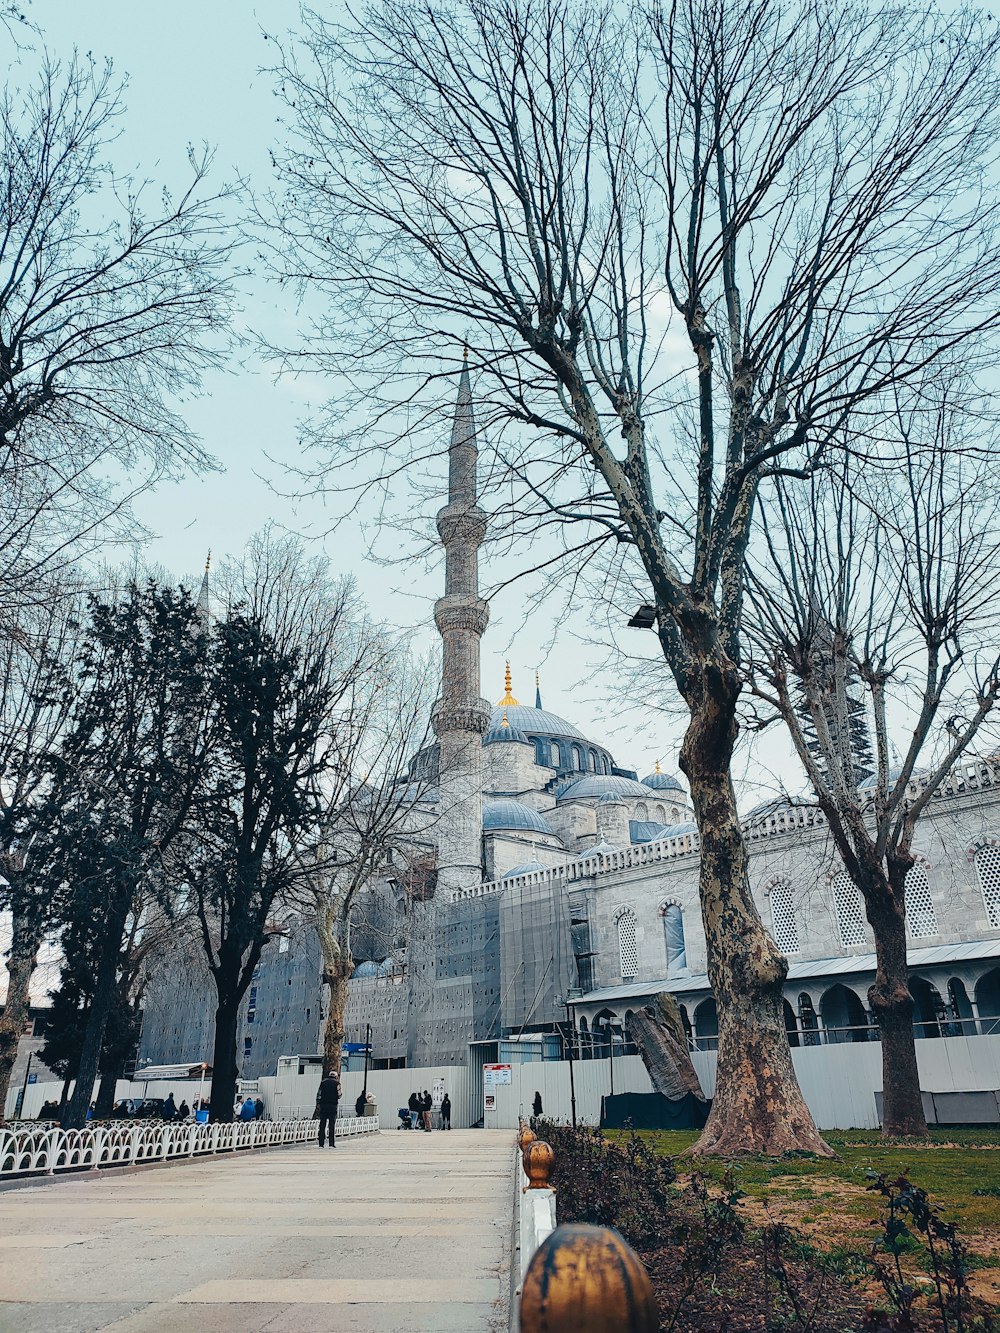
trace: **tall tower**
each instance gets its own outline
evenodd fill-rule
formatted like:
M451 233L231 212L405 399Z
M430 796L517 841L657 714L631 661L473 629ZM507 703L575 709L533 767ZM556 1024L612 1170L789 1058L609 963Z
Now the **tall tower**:
M492 708L480 695L480 640L488 623L489 607L478 591L478 551L486 532L486 517L477 502L477 446L468 363L462 367L449 454L449 502L437 515L437 527L446 555L445 594L435 603L435 621L443 641L442 688L432 718L440 749L439 855L438 886L444 898L482 881L482 740Z

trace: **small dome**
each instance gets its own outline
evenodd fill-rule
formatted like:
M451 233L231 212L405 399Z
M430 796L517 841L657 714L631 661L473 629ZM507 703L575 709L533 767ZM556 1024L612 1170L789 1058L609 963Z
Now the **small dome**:
M511 798L503 798L485 802L483 809L483 827L484 831L495 830L511 830L542 833L552 835L553 830L543 816L526 804Z
M599 798L599 804L616 804L623 805L624 803L621 796L612 791L608 791Z
M600 855L607 855L616 853L622 849L606 841L601 842L584 850L578 859L585 859Z
M354 973L354 977L375 977L379 975L379 969L381 965L373 961L364 961L356 966Z
M512 743L531 744L528 738L520 728L510 722L506 708L502 714L499 722L491 722L490 726L483 738L483 744Z
M543 871L547 868L535 859L533 861L517 866L503 874L501 878L504 880L510 879L522 875Z
M394 959L390 958L386 958L381 963L377 964L376 971L376 975L383 977L391 976L395 969Z
M859 784L859 791L873 791L877 785L877 775L874 774ZM897 766L888 770L887 778L890 789L898 780L902 772L902 768ZM911 775L910 782L915 782L926 775L926 770L921 768L914 768Z
M657 763L656 769L653 773L642 779L643 785L656 791L684 791L680 783L674 776L661 772Z
M609 794L620 797L648 798L655 795L650 789L634 779L611 775L592 775L569 783L559 794L558 801L571 800L583 798L599 798Z

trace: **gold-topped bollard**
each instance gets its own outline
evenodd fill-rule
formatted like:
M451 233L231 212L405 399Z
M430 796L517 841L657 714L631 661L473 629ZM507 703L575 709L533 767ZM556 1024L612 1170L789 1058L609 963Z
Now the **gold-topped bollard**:
M659 1318L650 1279L637 1255L616 1231L584 1224L568 1224L557 1227L535 1252L525 1274L520 1304L520 1333L658 1333Z
M523 1152L526 1146L530 1143L535 1140L535 1135L528 1125L522 1125L517 1136L517 1142L519 1150Z
M555 1161L554 1149L544 1141L533 1138L522 1150L522 1160L524 1171L529 1181L527 1189L553 1188L550 1183Z

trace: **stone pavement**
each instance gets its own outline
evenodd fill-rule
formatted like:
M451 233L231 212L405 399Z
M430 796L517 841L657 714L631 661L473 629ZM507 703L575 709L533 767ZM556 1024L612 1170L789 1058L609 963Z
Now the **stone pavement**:
M198 1159L124 1172L90 1172L0 1192L0 1331L15 1333L305 1333L494 1333L506 1326L511 1241L513 1135L506 1131L401 1132L391 1128L377 1135L341 1140L335 1150L300 1146Z

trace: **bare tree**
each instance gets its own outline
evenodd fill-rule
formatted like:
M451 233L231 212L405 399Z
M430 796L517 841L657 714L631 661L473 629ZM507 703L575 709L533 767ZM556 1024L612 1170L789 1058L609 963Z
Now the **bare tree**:
M980 420L969 420L969 404L957 381L894 400L901 468L870 467L851 483L846 469L797 490L781 485L760 510L767 543L760 578L752 581L749 667L754 676L754 693L783 718L848 875L860 891L874 938L878 969L868 999L881 1036L884 1095L883 1132L890 1136L927 1134L919 1084L907 963L907 879L917 859L912 846L917 824L981 729L1000 697L1000 659L996 647L994 591L1000 578L1000 508L995 480L994 442ZM904 753L894 754L893 735L906 736Z
M120 130L121 88L110 66L76 55L66 63L45 62L31 83L6 87L0 105L0 615L22 596L37 597L39 576L66 560L76 544L119 516L133 493L165 471L206 464L207 457L171 403L197 385L203 369L219 364L228 340L230 242L222 234L226 194L207 191L210 156L190 154L190 183L176 196L115 172L108 157Z
M48 892L31 854L44 806L49 774L48 756L67 730L72 711L72 695L67 686L70 663L77 649L79 608L67 594L32 615L22 614L18 638L0 638L0 906L10 913L10 943L6 953L7 991L0 1023L0 1117L2 1121L12 1068L29 1010L31 980L44 936L58 915L58 903Z
M350 936L363 894L381 874L392 873L394 859L406 861L421 842L426 845L434 817L426 804L432 779L411 762L428 740L431 708L439 678L432 660L414 661L400 644L391 642L385 630L370 626L368 661L352 688L350 706L342 711L332 738L338 757L328 779L322 841L303 904L316 923L328 1000L323 1035L324 1064L327 1069L340 1070L349 981L355 969Z
M338 779L340 724L351 717L356 692L370 665L372 637L360 623L351 584L330 579L324 560L306 560L298 543L265 534L254 540L243 562L223 571L227 612L212 629L211 689L214 717L210 771L199 824L178 865L189 894L207 961L217 989L211 1119L231 1121L238 1073L236 1045L239 1007L268 938L281 932L289 904L300 900L316 871L316 848L322 838L327 784Z
M314 432L341 488L353 467L379 488L439 454L426 429L465 340L496 450L489 480L502 533L553 534L529 564L579 571L605 553L644 575L665 661L690 715L680 763L689 780L700 834L702 911L720 1026L717 1093L698 1153L825 1151L796 1083L781 1014L785 960L764 930L752 898L730 771L743 680L741 634L745 557L759 488L779 477L808 478L837 446L845 422L958 345L972 375L987 357L1000 264L994 204L986 188L998 156L997 32L986 18L807 0L786 4L688 0L632 16L605 9L568 9L552 0L469 1L454 7L386 0L346 28L308 11L303 46L285 55L279 74L291 121L271 244L284 280L308 294L312 336L287 365L333 370L352 385Z

